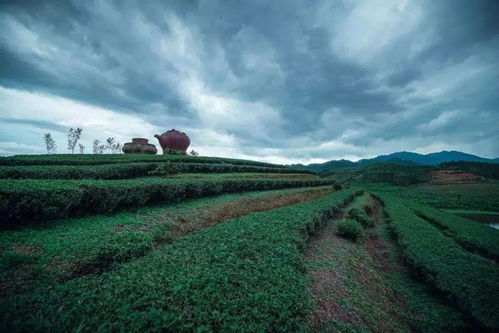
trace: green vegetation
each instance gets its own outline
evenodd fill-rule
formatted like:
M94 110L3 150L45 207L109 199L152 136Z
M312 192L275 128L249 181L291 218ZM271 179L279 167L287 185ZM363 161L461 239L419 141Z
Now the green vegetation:
M382 192L437 208L450 209L465 209L487 211L499 211L499 184L496 180L487 182L460 184L433 185L425 184L415 185L407 187L400 187L387 184L363 184L362 187L368 189L378 192Z
M75 219L65 219L48 222L41 227L37 225L16 230L3 231L0 235L0 287L0 299L3 294L24 292L37 286L53 284L81 275L96 274L110 270L118 264L144 255L156 246L177 241L181 236L221 222L227 219L245 215L252 212L267 210L298 202L311 200L335 190L331 186L321 187L252 192L224 195L181 202L176 204L145 207L133 212L124 212L109 216L92 216Z
M361 210L357 208L352 208L348 211L348 215L353 219L358 222L365 228L370 228L374 226L374 220L367 215L366 212Z
M266 167L247 165L198 163L166 162L168 163L126 163L95 165L89 165L75 166L71 165L27 166L0 166L0 179L126 179L147 176L152 173L156 175L167 175L181 173L239 173L243 172L262 173L284 173L305 174L310 172L296 170L287 168Z
M481 325L489 329L499 329L499 318L497 314L499 310L499 299L489 295L499 295L499 270L495 264L479 256L463 250L453 239L446 236L437 228L430 223L417 217L401 200L384 194L378 194L384 203L386 211L390 218L388 223L398 242L408 263L421 272L427 281L443 292L451 296L464 311L469 314Z
M0 159L0 228L0 315L4 331L304 331L466 331L472 328L494 331L499 329L499 289L498 282L499 231L436 208L459 209L482 216L498 214L498 181L484 179L474 183L441 185L421 184L436 167L394 164L375 164L360 168L337 169L327 178L277 165L243 160L184 156L118 155L56 155L52 156L17 156ZM342 190L335 180L363 186Z
M137 331L233 331L300 331L306 326L305 318L311 306L306 296L307 282L299 250L304 246L307 233L327 221L328 217L353 198L356 190L342 190L316 200L247 216L229 221L184 237L173 244L159 247L146 256L102 275L75 279L53 287L43 288L8 299L0 304L0 314L5 330L14 331L29 330L78 331L114 331L118 330Z
M262 179L220 179L200 181L194 180L151 178L124 180L107 180L103 181L91 180L74 181L54 180L0 180L0 226L5 224L46 219L67 217L87 213L110 213L125 208L139 207L150 204L178 202L186 199L226 193L313 186L329 185L333 183L328 180L284 180Z
M354 241L355 241L362 236L362 227L359 223L358 221L351 219L343 219L345 220L341 220L337 223L338 235L339 235L345 238L348 238Z
M439 165L440 168L444 169L457 170L461 170L487 178L492 179L499 179L499 163L470 162L450 162L444 163Z
M383 223L377 227L376 233L379 237L380 246L377 247L385 250L380 254L374 253L375 258L383 258L377 260L384 272L383 280L390 285L390 290L397 295L396 298L401 303L401 307L405 308L405 314L414 331L419 332L465 332L471 329L470 325L463 314L450 303L448 299L444 298L429 285L421 282L421 276L415 273L412 267L408 266L401 247L394 240L393 234L385 223Z
M0 165L8 166L47 165L89 165L146 162L168 162L201 163L210 163L219 164L223 163L237 165L250 165L266 167L274 167L283 168L283 166L274 164L247 160L212 157L159 155L136 154L136 155L111 154L107 155L103 154L86 154L70 155L58 154L56 155L18 155L10 157L0 157Z
M459 244L468 250L485 256L496 261L499 261L499 230L493 229L488 226L480 224L458 216L435 209L424 205L413 203L409 203L409 207L419 216L441 229L447 235L451 237Z
M325 177L330 177L339 182L343 182L355 184L364 183L389 183L404 186L423 182L429 180L429 172L436 168L430 166L406 165L395 163L379 163L361 167L351 167L334 169L319 173L320 176Z

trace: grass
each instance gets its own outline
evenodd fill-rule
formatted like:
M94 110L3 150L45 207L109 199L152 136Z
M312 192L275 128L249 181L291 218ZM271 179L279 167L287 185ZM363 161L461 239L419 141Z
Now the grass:
M405 258L413 267L421 272L427 281L452 298L462 310L469 314L478 324L491 330L499 329L499 318L497 314L499 310L499 299L488 295L499 295L499 271L495 264L479 256L470 253L464 250L450 238L446 237L441 231L430 223L417 217L400 199L381 194L380 196L385 205L386 211L390 218L388 225L391 230L396 236L397 242L401 247Z
M125 264L106 274L75 279L53 287L45 288L7 300L0 305L1 320L9 331L33 330L78 331L112 331L116 330L139 331L235 331L298 331L303 329L310 304L306 296L307 280L301 260L300 248L304 247L307 233L325 221L330 214L345 204L354 194L356 190L343 190L313 201L255 214L232 220L184 237L177 242L157 248L148 255L129 264Z
M125 212L110 216L94 216L77 219L68 219L55 221L40 228L35 226L18 230L7 231L0 234L0 249L2 253L0 257L0 282L2 295L26 292L43 284L49 285L82 275L99 273L111 269L118 264L144 255L157 245L174 242L183 235L221 222L227 219L246 215L252 212L267 210L294 203L313 199L334 191L332 187L292 189L231 194L182 202L177 204L143 208L135 212Z

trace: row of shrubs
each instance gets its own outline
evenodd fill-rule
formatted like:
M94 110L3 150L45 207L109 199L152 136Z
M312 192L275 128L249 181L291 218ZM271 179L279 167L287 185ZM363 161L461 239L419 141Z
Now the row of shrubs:
M8 157L0 157L0 165L6 166L39 165L91 165L142 162L165 162L169 161L174 162L199 163L213 163L217 164L224 163L236 165L250 165L266 167L273 167L282 168L282 165L239 159L234 159L214 157L195 157L187 155L156 155L138 154L134 155L112 154L107 155L97 154L77 154L73 155L69 154L60 154L56 155L19 155Z
M278 168L246 165L200 163L167 162L165 163L127 163L96 165L87 165L73 166L69 165L27 166L0 166L0 179L124 179L147 176L150 174L161 175L167 175L181 173L214 173L243 172L266 173L284 173L309 174L312 172L296 170L289 168Z
M144 179L96 181L38 180L0 180L0 226L8 224L39 220L65 217L82 214L97 214L110 213L123 208L130 208L143 206L148 204L178 202L186 199L226 193L300 187L329 185L334 183L329 180L280 180L258 179L230 179L198 181L194 180L178 180L155 178Z
M358 208L352 208L348 210L349 219L343 219L339 221L337 225L338 235L355 241L362 237L364 230L365 229L374 227L375 223L374 221L365 211Z
M486 225L472 221L462 217L420 204L409 202L410 207L417 215L431 223L441 230L447 235L451 237L459 244L468 250L487 257L495 261L499 261L499 231Z
M5 331L98 331L102 332L121 331L139 332L144 331L188 332L193 331L218 332L294 332L306 330L306 319L312 305L307 295L308 283L300 249L305 248L307 232L315 229L355 196L355 190L342 190L312 201L254 214L231 220L186 236L173 244L159 247L144 257L127 264L123 264L107 274L71 280L55 288L43 289L10 298L0 304L0 320L4 325Z
M470 253L458 245L452 238L448 237L432 224L416 216L413 211L409 208L399 199L382 194L378 194L385 206L385 212L388 216L387 223L397 240L408 263L424 276L426 281L448 295L456 302L459 307L473 318L484 329L495 331L499 330L499 285L499 270L496 264L480 256Z

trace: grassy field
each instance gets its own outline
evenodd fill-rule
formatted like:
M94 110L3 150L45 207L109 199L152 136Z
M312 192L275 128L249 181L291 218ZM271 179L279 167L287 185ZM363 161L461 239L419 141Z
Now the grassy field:
M0 330L8 332L43 331L114 332L164 331L201 332L231 331L388 332L413 332L497 331L499 327L499 270L499 231L456 214L493 215L497 214L498 183L493 181L448 185L416 184L402 187L376 183L343 188L330 179L268 163L220 158L106 155L59 155L55 156L19 156L0 159ZM408 179L396 178L402 183L418 177L421 172L413 168ZM378 173L375 180L390 176Z

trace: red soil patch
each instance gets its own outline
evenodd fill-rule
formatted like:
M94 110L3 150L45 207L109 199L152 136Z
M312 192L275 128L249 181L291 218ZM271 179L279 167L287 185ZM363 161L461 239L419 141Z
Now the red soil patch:
M440 170L438 171L433 171L429 174L431 174L431 178L430 183L438 184L457 183L469 182L479 180L484 178L461 170Z

